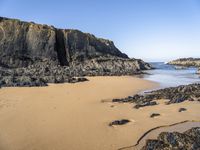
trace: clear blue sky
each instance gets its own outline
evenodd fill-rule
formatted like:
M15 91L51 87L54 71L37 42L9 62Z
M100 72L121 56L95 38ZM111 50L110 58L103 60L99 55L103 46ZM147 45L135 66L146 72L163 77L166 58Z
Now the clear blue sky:
M77 29L94 34L95 36L113 40L118 48L129 55L130 57L141 58L147 61L165 61L180 57L200 57L200 0L70 0L55 0L57 1L49 0L0 0L0 16L22 19L28 21L33 21L39 23L54 25L55 27Z

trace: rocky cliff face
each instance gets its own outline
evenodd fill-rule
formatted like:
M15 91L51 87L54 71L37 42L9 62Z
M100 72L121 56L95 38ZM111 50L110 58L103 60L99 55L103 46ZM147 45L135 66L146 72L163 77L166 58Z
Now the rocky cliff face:
M115 47L113 42L108 40L96 38L96 37L90 34L87 34L77 30L67 30L57 29L51 26L37 24L33 23L24 22L17 20L4 18L0 17L0 33L2 34L0 48L0 64L10 67L25 67L33 63L38 60L41 60L45 58L55 61L59 61L60 64L65 66L75 61L82 61L101 56L111 55L123 58L128 58L128 56L122 53Z
M133 59L129 59L127 55L122 53L117 49L112 41L98 38L91 34L82 32L77 30L72 30L58 29L52 26L42 25L31 22L24 22L19 20L0 17L0 85L18 86L18 84L13 84L24 75L28 83L40 77L40 81L49 82L69 82L73 76L96 75L124 75L140 73L142 70L149 69L152 67L141 60ZM27 82L24 83L26 86Z
M174 60L169 62L168 64L175 65L183 66L188 67L194 66L195 67L200 67L200 58L182 58L180 59Z

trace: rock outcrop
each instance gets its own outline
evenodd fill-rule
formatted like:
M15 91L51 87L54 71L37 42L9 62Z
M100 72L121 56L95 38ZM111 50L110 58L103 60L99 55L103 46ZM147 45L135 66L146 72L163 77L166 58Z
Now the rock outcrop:
M157 139L153 140L147 140L146 145L141 149L144 150L199 150L200 148L200 128L198 127L194 128L193 128L183 133L175 132L163 132L160 134L159 135Z
M88 75L94 76L99 75L129 75L141 73L141 70L151 69L150 65L138 59L131 59L125 54L121 52L117 49L112 41L95 37L94 35L76 30L58 29L52 26L36 24L32 22L25 22L15 19L11 19L0 17L0 80L1 86L19 86L28 85L32 86L40 84L42 87L46 83L58 83L76 81L72 77L80 77ZM28 84L32 83L37 79L37 84ZM25 79L26 79L24 84L19 83ZM83 78L78 80L83 81ZM6 81L9 81L9 85Z
M200 67L200 58L183 58L179 59L168 62L168 64L180 66L189 67Z
M154 91L142 95L138 95L138 94L124 98L119 99L115 99L111 100L114 102L127 103L127 102L137 104L133 107L137 109L141 107L157 105L157 104L155 101L155 100L166 99L166 104L180 103L186 101L186 100L191 101L200 101L200 84L191 84L189 85L183 85L176 87L167 88Z
M105 56L110 55L122 58L128 58L128 56L122 53L115 47L113 42L108 40L97 38L93 35L89 34L76 30L71 30L57 29L52 26L42 25L37 24L33 23L24 22L14 19L0 18L0 29L3 36L1 39L0 50L0 56L1 58L0 63L9 67L25 67L32 64L36 61L46 58L52 60L59 61L60 65L65 66L76 61L82 61L101 56Z

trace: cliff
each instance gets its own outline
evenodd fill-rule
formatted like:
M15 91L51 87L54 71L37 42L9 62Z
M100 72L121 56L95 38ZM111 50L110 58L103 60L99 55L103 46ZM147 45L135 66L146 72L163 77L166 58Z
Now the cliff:
M54 28L53 26L41 25L33 23L23 22L19 20L13 19L9 19L0 17L0 32L1 34L0 55L1 60L0 61L1 64L9 67L25 67L33 63L38 60L41 60L45 58L52 60L57 61L62 65L68 65L75 61L83 61L88 59L97 57L102 56L110 55L122 58L128 58L128 56L120 52L115 46L113 42L108 40L97 38L93 35L76 30L67 30Z
M58 29L52 26L38 24L31 22L26 22L15 19L12 19L0 17L0 85L5 86L34 86L39 84L44 85L49 82L54 83L83 81L83 79L77 79L72 77L79 77L87 75L129 75L141 73L141 70L151 69L150 65L138 59L131 59L125 54L121 52L117 49L112 41L95 37L94 35L76 30L62 29Z

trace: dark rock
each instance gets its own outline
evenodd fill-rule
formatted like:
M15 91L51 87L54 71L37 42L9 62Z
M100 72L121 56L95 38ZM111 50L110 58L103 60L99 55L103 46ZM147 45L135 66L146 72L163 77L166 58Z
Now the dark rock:
M149 116L152 118L159 116L161 115L158 113L153 113Z
M169 146L167 145L169 144L166 144L162 141L149 139L149 140L146 141L146 146L141 149L144 150L171 150L169 149L164 149Z
M158 137L156 140L147 140L146 145L141 149L144 150L181 150L199 150L200 148L200 128L198 127L194 128L193 128L183 133L173 132L172 133L168 132L162 132Z
M126 124L130 122L130 120L124 119L120 120L116 120L110 123L109 122L109 126L118 125L122 125Z
M180 103L186 101L186 100L191 101L200 101L200 84L191 84L189 85L183 85L176 87L167 88L153 91L140 95L136 94L136 95L125 98L118 99L114 99L111 101L116 102L123 102L123 103L127 102L132 103L136 103L135 108L137 108L151 105L155 105L158 104L154 101L157 100L164 99L169 100L165 103L167 104Z
M0 55L1 59L0 61L2 65L13 67L25 67L28 65L32 64L36 61L45 58L52 60L58 61L62 65L67 65L74 61L81 61L85 59L94 58L101 56L111 55L122 58L128 58L127 55L122 53L115 47L113 42L108 40L97 38L93 35L76 30L65 30L57 29L51 26L43 25L11 19L5 18L1 18L0 23L1 29L4 36L1 41L0 48Z
M187 111L187 109L185 108L181 108L180 107L179 112Z
M157 105L157 102L153 101L143 102L141 100L141 103L135 105L134 108L139 109L141 107L150 106Z

